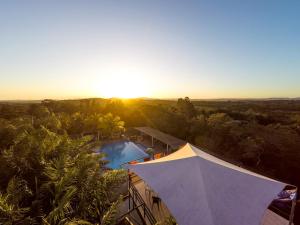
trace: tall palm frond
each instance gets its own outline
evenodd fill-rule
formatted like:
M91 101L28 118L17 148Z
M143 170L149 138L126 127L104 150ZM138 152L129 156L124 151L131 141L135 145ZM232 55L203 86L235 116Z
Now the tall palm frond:
M20 222L24 216L28 211L28 209L26 208L20 208L17 206L9 202L9 195L0 193L0 224L9 225L13 224L17 222Z
M113 203L106 212L103 216L101 221L101 225L115 225L117 221L116 214L117 216L118 209L118 205L119 205L121 201L121 197L120 199Z
M31 197L33 194L29 187L28 186L27 181L23 179L17 177L13 177L9 182L7 187L6 190L8 198L8 199L12 204L17 205L18 205L27 198Z
M58 189L56 193L55 191L55 199L52 203L53 208L50 212L46 218L46 222L47 221L51 224L56 224L61 220L67 217L68 217L69 214L72 213L72 209L71 202L74 195L76 191L76 188L74 187L68 187L68 190L63 193L60 193Z

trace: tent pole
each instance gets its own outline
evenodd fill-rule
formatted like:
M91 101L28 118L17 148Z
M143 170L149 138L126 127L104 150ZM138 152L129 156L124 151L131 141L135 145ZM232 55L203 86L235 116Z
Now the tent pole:
M130 190L130 181L131 179L129 169L128 170L128 198L129 196L128 203L128 210L129 212L131 207L130 204L131 197Z
M293 223L294 214L296 203L296 196L295 196L292 202L292 206L290 215L289 220L289 225L292 225ZM297 190L296 191L297 193Z
M152 148L154 145L154 140L153 136L151 136L152 140Z

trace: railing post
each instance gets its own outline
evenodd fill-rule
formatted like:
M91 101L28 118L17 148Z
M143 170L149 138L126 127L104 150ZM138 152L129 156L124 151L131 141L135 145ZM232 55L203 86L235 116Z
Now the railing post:
M130 203L131 199L130 186L131 179L129 171L129 168L128 170L128 191L129 201L128 205L129 203L128 207L129 207L128 211L130 211L131 207Z
M292 202L292 206L289 219L289 225L292 225L293 223L294 214L296 203L296 195Z
M133 210L135 209L139 210L137 209L141 206L143 207L141 210L145 211L140 213L142 214L143 212L144 216L143 219L142 223L146 225L146 220L152 225L156 224L156 220L153 215L151 211L149 209L141 196L136 188L132 183L132 179L130 175L129 174L129 169L128 172L128 184L129 202L129 210L130 208L130 201L132 198L132 202ZM142 217L143 215L141 215L141 219ZM135 202L136 200L137 204ZM129 211L128 213L130 213Z
M135 192L133 190L133 196L132 197L133 201L133 205L135 205Z

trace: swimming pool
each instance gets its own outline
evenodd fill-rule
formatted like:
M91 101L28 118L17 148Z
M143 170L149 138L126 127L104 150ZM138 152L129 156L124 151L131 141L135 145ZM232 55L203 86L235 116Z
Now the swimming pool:
M128 162L149 157L149 156L145 151L146 149L147 148L139 144L136 144L132 142L128 141L120 141L112 143L103 145L100 150L100 152L106 153L106 157L104 159L109 161L109 162L106 166L113 169L117 169L121 168L121 165Z

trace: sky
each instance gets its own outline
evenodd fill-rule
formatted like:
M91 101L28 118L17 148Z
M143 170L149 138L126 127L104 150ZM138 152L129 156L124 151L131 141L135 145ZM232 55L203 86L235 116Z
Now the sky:
M139 97L172 98L188 96L192 98L257 98L280 97L300 97L300 1L264 0L212 0L208 1L144 0L79 0L24 1L4 0L0 2L0 100L39 99L51 98L56 99L64 99L94 97Z

